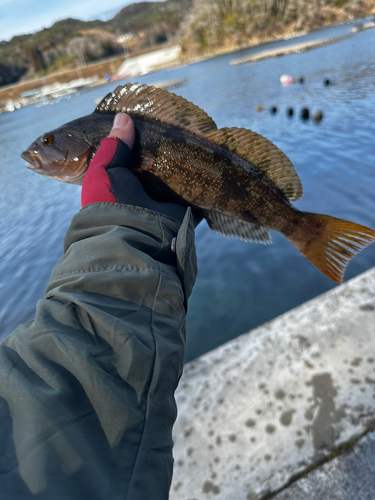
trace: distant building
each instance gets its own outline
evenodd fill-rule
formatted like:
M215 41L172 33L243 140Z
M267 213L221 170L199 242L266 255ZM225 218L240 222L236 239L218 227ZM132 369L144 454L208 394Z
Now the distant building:
M157 67L169 63L171 63L177 60L180 54L181 49L180 45L174 45L156 50L137 56L129 58L121 65L117 72L117 76L133 76L146 74L153 70Z
M132 33L128 33L117 37L116 40L117 42L122 44L134 39L135 37Z

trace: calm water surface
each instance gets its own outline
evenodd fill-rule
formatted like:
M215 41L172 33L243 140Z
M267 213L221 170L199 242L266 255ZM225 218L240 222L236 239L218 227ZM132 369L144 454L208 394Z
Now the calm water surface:
M218 127L233 126L249 128L267 137L286 153L294 163L304 185L304 197L295 205L302 210L324 213L358 222L375 228L375 114L375 30L367 30L341 42L307 52L240 66L230 66L230 60L260 51L253 48L174 70L156 73L135 79L141 82L151 83L167 79L186 78L186 83L174 91L204 109L216 122ZM51 106L39 108L33 106L0 116L1 189L0 200L0 335L3 339L21 322L33 318L37 300L43 296L52 268L61 255L63 238L72 217L80 208L80 187L48 180L27 170L19 155L37 136L66 122L92 112L95 106L94 101L115 88L116 84L107 84ZM309 263L279 233L272 233L273 245L265 246L227 239L212 233L203 222L196 230L196 239L199 273L189 305L187 323L187 359L191 359L335 286ZM346 280L375 265L375 244L365 250L351 262L345 276ZM286 116L287 107L293 107L297 115L303 107L324 112L324 119L319 125ZM348 33L347 25L316 32L300 38L299 42ZM281 87L279 79L283 73L305 78L305 83ZM290 40L265 45L269 49L297 42ZM275 117L268 111L271 106L279 108ZM322 84L326 77L333 82L328 88ZM263 112L254 111L257 104L265 107Z

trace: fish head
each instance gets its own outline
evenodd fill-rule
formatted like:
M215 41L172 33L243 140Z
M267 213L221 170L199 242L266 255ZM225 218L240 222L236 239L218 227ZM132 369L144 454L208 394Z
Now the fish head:
M36 139L20 156L26 161L26 167L35 172L52 179L73 184L82 184L83 178L91 160L99 146L102 135L93 133L93 130L87 130L87 122L80 118L50 132L45 133Z

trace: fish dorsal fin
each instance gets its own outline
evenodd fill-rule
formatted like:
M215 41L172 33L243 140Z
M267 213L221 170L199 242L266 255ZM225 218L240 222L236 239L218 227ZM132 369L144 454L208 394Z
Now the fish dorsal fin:
M227 216L223 214L207 210L203 210L204 216L211 230L229 238L236 238L245 241L249 241L263 243L271 243L271 239L269 231L266 227Z
M171 125L177 126L199 135L206 134L211 132L217 130L216 124L203 110L181 97L162 89L142 84L132 83L127 83L126 85L117 87L114 92L110 93L100 102L95 111L99 113L114 113L123 112L133 114L146 115Z
M282 192L289 201L296 201L302 196L303 192L302 184L298 175L293 165L287 156L270 141L264 137L250 130L239 128L222 128L207 135L206 138L233 152L263 172Z

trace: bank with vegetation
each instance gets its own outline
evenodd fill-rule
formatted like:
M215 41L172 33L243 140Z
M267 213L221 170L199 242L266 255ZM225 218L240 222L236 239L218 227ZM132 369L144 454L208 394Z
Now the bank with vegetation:
M330 25L347 22L357 18L362 18L375 13L375 3L371 0L223 0L195 0L193 8L183 28L182 39L182 56L187 59L198 56L226 52L246 47L288 35L298 34L318 29Z
M132 4L124 8L114 17L110 20L105 22L97 20L86 22L75 19L67 19L57 22L52 26L32 34L28 34L14 37L9 41L0 41L0 87L31 79L42 78L48 75L62 70L67 71L85 67L105 59L136 54L180 39L180 31L182 23L192 5L192 0L167 0L163 2L143 2Z
M166 0L162 2L143 2L132 4L124 8L111 20L104 22L99 20L87 22L74 19L66 19L38 32L14 37L9 41L0 41L0 87L12 85L37 79L55 80L60 72L90 76L95 62L113 60L95 68L95 76L103 77L105 73L97 74L98 67L108 71L119 65L124 58L171 43L181 43L181 58L185 62L253 45L272 39L303 32L375 14L374 0Z

